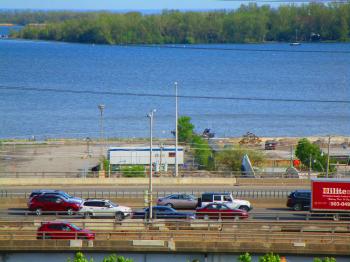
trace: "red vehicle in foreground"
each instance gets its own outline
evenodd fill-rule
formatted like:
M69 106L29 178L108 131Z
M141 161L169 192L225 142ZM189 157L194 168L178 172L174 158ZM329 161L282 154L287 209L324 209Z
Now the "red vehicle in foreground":
M219 203L212 203L205 206L206 207L198 208L196 210L196 218L209 219L233 219L237 218L241 219L245 219L249 217L248 212L244 210L238 209L233 209L229 207L225 204Z
M62 222L47 222L45 223L44 223L38 228L37 233L37 239L79 239L94 240L95 238L95 233L91 232L90 230L82 229L74 225L74 224Z

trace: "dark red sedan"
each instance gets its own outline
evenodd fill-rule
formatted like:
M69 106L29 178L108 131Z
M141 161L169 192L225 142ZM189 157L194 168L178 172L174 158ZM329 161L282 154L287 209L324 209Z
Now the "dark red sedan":
M62 222L48 222L44 223L38 228L37 233L37 239L79 239L94 240L95 238L95 233L91 232L91 231L86 229L82 229L74 225L74 224Z
M212 203L205 206L206 207L198 208L196 210L196 218L209 219L236 219L234 218L245 219L249 217L249 216L247 211L238 209L233 209L229 207L225 204L219 203Z

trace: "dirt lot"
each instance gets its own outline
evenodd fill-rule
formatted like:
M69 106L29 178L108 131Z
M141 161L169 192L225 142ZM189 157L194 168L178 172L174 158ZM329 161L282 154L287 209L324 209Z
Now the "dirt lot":
M148 145L147 141L132 141L110 142L103 145L92 142L88 143L83 140L67 140L57 141L49 141L38 142L28 141L0 142L0 172L83 172L98 164L101 155L106 154L108 146L115 146ZM274 140L279 143L275 150L264 151L268 159L290 159L290 153L291 145L296 145L299 138L277 137L279 138L261 138L261 143L252 147L259 149L263 149L265 140ZM349 141L350 137L332 137L332 144L331 151L344 149L344 153L348 153L344 147L350 147ZM226 145L238 144L241 138L217 138L210 140L214 148L222 148ZM323 149L327 144L327 138L323 137L309 137L310 141L317 142ZM164 140L163 143L167 144L171 144L172 140ZM155 141L154 144L160 143L160 141Z

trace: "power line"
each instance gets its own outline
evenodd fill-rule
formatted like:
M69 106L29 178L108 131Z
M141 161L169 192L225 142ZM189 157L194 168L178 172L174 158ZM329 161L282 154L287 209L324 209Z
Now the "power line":
M63 89L45 88L26 87L16 86L10 86L0 85L0 90L17 91L32 91L39 92L62 93L82 94L99 95L122 96L152 97L169 98L174 98L174 95L145 93L118 92L104 91L78 90ZM212 96L204 96L182 95L178 95L179 98L190 99L202 99L219 100L254 101L277 102L288 102L311 103L335 103L350 104L350 100L332 100L312 99L274 98L243 97L234 97Z

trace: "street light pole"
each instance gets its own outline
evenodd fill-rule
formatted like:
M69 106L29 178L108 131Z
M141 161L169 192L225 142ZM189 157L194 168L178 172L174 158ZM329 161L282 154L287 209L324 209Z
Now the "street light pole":
M103 118L103 114L105 107L105 105L101 104L99 104L98 107L100 111L100 143L102 143L101 146L101 170L105 169L104 168L103 163L103 147L104 133Z
M330 153L330 142L331 136L328 136L328 143L327 158L327 163L326 174L326 178L328 178L329 174L329 169Z
M154 114L156 111L154 108L147 116L150 120L150 164L149 183L149 198L148 196L149 204L149 219L152 220L153 216L152 203L153 199L152 198L153 184L152 186L153 170L153 152L152 154L153 148L153 120Z
M173 83L175 84L175 177L178 177L178 86L177 88L178 83L177 82Z

